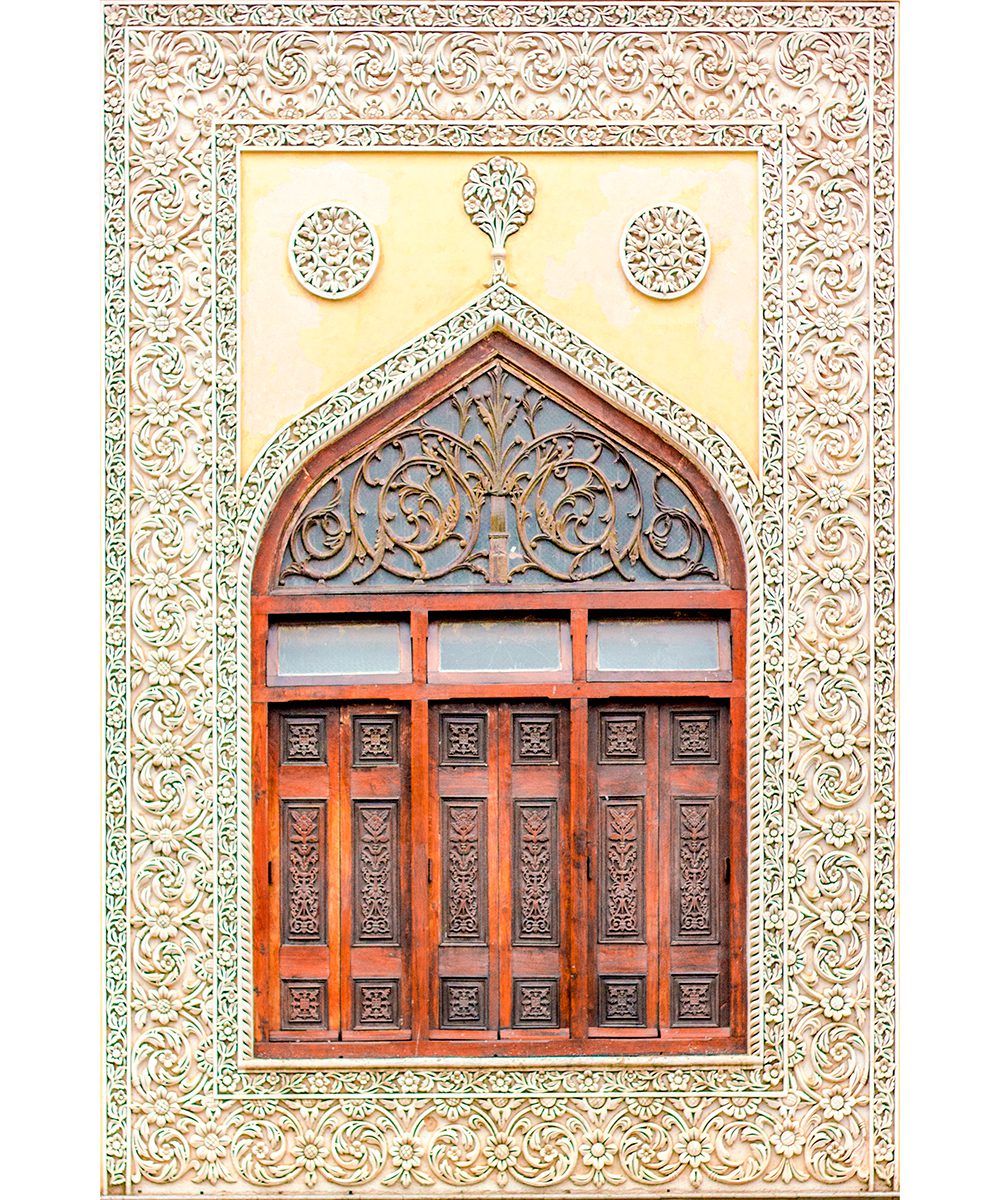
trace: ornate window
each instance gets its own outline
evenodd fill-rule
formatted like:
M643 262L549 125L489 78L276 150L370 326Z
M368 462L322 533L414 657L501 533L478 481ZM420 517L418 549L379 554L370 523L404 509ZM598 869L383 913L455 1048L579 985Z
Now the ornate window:
M745 581L741 545L725 504L698 468L664 440L519 344L494 333L317 454L284 490L264 534L255 567L253 607L255 1024L258 1053L281 1057L724 1052L745 1046Z

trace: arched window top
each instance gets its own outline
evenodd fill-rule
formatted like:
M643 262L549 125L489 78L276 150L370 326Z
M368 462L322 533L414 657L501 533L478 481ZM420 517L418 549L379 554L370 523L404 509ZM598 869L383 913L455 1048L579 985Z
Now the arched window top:
M316 591L513 588L548 589L562 585L607 587L623 584L651 588L741 586L743 556L727 510L700 470L669 444L548 363L502 335L493 334L410 393L316 456L290 484L267 530L256 590L282 594Z

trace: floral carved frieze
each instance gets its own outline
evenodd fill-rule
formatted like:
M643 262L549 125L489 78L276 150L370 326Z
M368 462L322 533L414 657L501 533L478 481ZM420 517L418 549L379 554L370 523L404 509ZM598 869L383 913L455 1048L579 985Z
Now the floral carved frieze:
M147 1194L314 1194L325 1187L360 1195L591 1194L600 1190L883 1192L895 1187L894 432L894 7L887 4L479 4L128 5L106 9L106 498L106 1178L110 1190ZM717 478L755 555L749 617L751 1051L745 1061L542 1064L323 1066L252 1062L245 1033L252 977L248 938L245 567L264 513L303 457L496 325L505 328L673 439ZM636 153L741 149L758 156L760 187L760 471L748 467L718 431L515 293L503 282L279 431L244 479L238 473L238 157L260 150L477 150L477 163L549 148L590 154L611 147ZM678 980L678 1001L696 1022L712 998L697 975ZM531 194L525 181L512 210L483 232L503 251ZM482 214L510 202L500 181L476 193ZM324 1003L321 994L287 997L304 1021ZM371 996L372 1020L391 1022L393 998Z
M304 215L295 227L289 242L289 259L293 273L302 286L317 296L333 299L343 299L354 295L365 287L372 278L378 264L379 248L376 233L366 220L350 208L340 205L317 208Z

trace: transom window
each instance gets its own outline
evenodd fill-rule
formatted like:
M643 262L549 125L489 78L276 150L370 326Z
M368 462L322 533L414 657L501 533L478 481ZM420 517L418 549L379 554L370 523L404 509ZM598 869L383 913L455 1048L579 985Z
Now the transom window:
M315 456L281 496L259 550L253 600L255 1030L258 1054L277 1057L554 1055L722 1052L745 1046L744 873L745 592L741 548L728 512L712 488L674 448L524 348L495 334Z

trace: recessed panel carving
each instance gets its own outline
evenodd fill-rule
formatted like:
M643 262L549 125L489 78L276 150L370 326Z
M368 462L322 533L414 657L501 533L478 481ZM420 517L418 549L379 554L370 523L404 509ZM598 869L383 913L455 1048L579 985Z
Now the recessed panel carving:
M442 917L443 939L446 943L485 944L487 927L487 908L486 897L487 871L485 805L484 800L444 800L442 804L442 854L443 868L442 891Z
M694 1026L717 1026L719 1022L718 995L718 976L714 974L699 975L671 975L671 1025L675 1027Z
M608 975L599 977L598 998L598 1023L605 1026L640 1027L646 1025L646 978L642 975Z
M486 978L443 978L440 983L440 1024L443 1029L456 1028L484 1029L486 1025L487 1009L487 1001Z
M598 843L598 935L600 942L640 942L645 940L644 919L645 882L643 814L643 798L600 797L598 805L599 820Z
M634 713L602 712L600 716L599 751L599 762L608 764L617 763L645 762L645 727L644 714L640 712Z
M675 801L674 834L674 865L672 873L672 939L675 944L706 943L717 941L718 872L715 798L699 799L680 798Z
M671 759L675 764L693 763L706 763L717 764L719 760L719 714L715 712L672 712L671 717Z
M552 764L558 761L557 719L555 715L537 714L515 714L513 718L513 762L518 765L543 764Z
M399 741L398 718L394 716L361 715L352 717L353 766L358 767L391 765L398 763L398 751Z
M326 943L326 806L324 801L283 800L281 804L281 868L282 882L280 899L282 942L286 944L319 945Z
M398 806L396 802L362 801L354 800L353 805L353 880L354 890L353 943L357 945L371 943L394 945L399 943L399 853Z
M358 979L353 980L353 1004L354 1026L357 1029L399 1028L400 1024L400 982L395 979Z
M440 764L446 766L486 765L486 714L443 714L440 719Z
M286 1030L307 1029L325 1029L327 1025L327 982L323 980L283 980L281 984L281 1027Z
M286 765L307 764L325 764L327 760L326 739L326 719L320 715L288 716L281 717L281 762Z
M515 979L513 981L513 1024L515 1028L556 1028L560 1025L559 1002L559 983L557 979Z
M559 847L558 808L555 800L516 800L513 808L514 854L512 870L513 895L512 940L515 945L559 945Z

